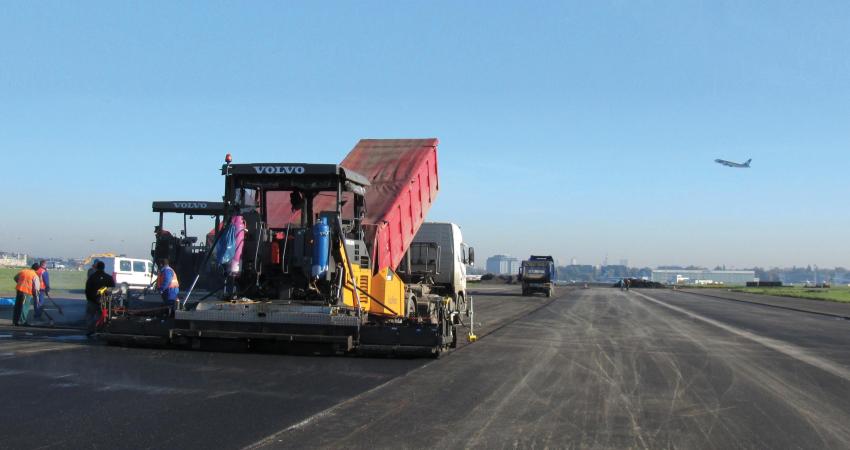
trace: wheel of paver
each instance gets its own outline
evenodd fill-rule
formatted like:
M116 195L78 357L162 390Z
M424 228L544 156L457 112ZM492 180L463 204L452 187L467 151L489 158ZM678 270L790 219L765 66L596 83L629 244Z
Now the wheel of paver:
M406 300L406 310L407 316L415 316L416 314L416 298L413 294L409 294Z

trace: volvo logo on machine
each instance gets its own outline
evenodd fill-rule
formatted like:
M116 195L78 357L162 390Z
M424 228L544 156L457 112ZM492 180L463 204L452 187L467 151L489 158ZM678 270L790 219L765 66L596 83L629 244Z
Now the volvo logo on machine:
M207 203L199 202L173 202L174 207L180 209L203 209L207 208Z
M302 166L253 166L253 167L257 174L304 174L306 169Z

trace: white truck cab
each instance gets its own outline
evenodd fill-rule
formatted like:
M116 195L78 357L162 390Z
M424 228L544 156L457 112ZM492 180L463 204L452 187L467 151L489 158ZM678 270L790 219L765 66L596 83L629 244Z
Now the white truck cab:
M435 283L446 290L457 303L460 310L466 310L468 297L467 286L466 265L474 265L474 249L464 242L460 226L454 223L440 222L425 222L421 226L413 240L414 243L436 243L440 248L440 257L439 272L435 277Z

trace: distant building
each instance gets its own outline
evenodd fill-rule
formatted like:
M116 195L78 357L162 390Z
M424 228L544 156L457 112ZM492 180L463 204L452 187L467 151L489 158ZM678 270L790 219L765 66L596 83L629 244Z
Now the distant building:
M574 266L578 265L577 259L574 256L572 259L571 257L570 265Z
M558 268L558 275L559 279L574 282L591 282L595 280L596 274L596 268L592 265L570 265L568 266L563 266Z
M629 260L627 259L620 259L620 265L628 267L629 265Z
M506 255L495 255L487 259L486 266L487 272L495 274L500 274L515 275L519 273L520 263L520 259Z
M617 281L621 279L629 276L629 271L627 266L623 265L609 265L600 268L599 274L600 278L596 281L610 282Z
M677 269L658 269L652 270L651 277L651 281L666 284L679 284L702 285L718 284L729 285L744 285L755 280L755 272L752 270L699 270Z
M27 255L20 253L12 253L0 252L0 266L5 267L22 267L27 266Z

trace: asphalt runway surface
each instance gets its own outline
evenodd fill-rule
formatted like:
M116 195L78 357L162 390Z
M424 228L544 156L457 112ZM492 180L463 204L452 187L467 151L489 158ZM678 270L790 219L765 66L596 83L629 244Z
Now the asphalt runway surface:
M342 357L316 357L158 350L87 345L72 334L0 330L0 435L2 448L199 448L343 447L348 448L501 448L505 447L618 448L849 448L850 440L850 320L664 290L636 290L559 288L556 299L519 297L517 286L490 286L476 296L480 341L458 349L437 360Z

